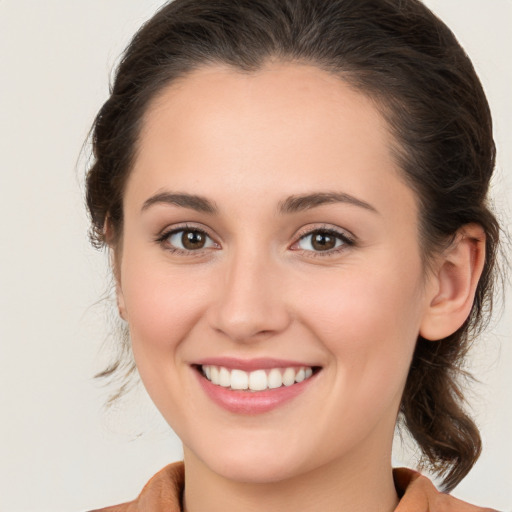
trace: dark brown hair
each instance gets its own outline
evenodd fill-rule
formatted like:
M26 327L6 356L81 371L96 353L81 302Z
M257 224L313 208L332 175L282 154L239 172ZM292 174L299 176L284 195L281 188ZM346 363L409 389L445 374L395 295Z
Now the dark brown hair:
M92 135L94 159L87 176L87 203L92 221L91 240L97 247L107 243L115 248L123 225L123 191L134 159L141 122L150 101L165 87L199 67L217 62L244 72L252 72L262 68L269 59L308 63L334 74L372 98L387 120L396 140L395 155L404 177L417 195L420 207L420 234L425 261L451 241L459 228L469 223L481 224L486 234L486 261L470 316L462 327L446 339L435 342L418 339L400 409L401 419L422 450L424 462L443 477L445 490L451 490L468 472L480 454L481 442L477 428L462 407L464 399L458 380L464 372L462 364L470 343L482 327L492 305L492 291L499 227L487 204L487 194L495 160L491 118L486 98L470 61L450 30L418 0L176 0L161 8L136 34L119 64L110 95L95 119ZM120 359L101 375L111 375L120 369ZM112 237L105 240L106 224Z

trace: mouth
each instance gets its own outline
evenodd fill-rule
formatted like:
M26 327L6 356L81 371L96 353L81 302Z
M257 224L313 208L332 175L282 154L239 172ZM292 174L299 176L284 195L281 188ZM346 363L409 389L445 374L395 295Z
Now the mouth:
M231 413L247 415L255 415L269 412L290 402L296 402L299 396L307 393L311 389L318 389L314 382L320 382L317 375L323 370L321 366L309 366L303 362L288 360L268 358L259 358L248 360L229 357L214 357L195 362L191 366L204 393L217 405Z
M230 368L223 366L210 364L196 365L197 371L207 380L214 385L234 391L259 392L273 390L277 390L284 387L290 387L303 382L309 379L319 371L320 367L308 366L293 366L256 369L252 371L247 371L237 368Z

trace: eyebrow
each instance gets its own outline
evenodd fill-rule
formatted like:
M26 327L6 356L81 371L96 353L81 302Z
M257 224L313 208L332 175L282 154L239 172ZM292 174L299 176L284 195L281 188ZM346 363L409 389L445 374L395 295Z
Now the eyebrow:
M152 196L145 201L142 207L142 211L144 211L156 204L167 204L195 210L199 212L214 214L214 215L218 213L218 209L215 203L201 196L185 193L181 193L161 192Z
M279 203L278 210L279 214L289 214L304 211L327 204L338 203L344 203L359 207L375 213L379 212L370 204L349 194L338 192L319 192L307 194L291 196ZM161 192L152 196L145 201L142 207L142 212L156 204L167 204L195 210L199 212L215 215L219 213L219 209L214 202L202 196L185 193Z
M337 192L319 192L317 193L291 196L279 204L279 212L283 214L288 214L308 210L322 205L336 203L345 203L365 209L378 214L378 212L375 207L368 203L349 194Z

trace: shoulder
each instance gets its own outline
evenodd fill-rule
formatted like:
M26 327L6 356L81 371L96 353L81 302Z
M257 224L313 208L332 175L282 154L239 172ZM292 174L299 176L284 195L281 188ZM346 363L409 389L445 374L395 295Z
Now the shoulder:
M184 469L183 462L178 462L165 467L152 477L135 500L118 505L103 508L90 511L91 512L139 512L151 510L153 512L181 512L181 505L182 493L184 485Z
M400 468L394 470L395 483L398 491L403 495L395 512L498 512L492 509L483 508L468 504L449 495L438 491L429 479L417 472L410 469Z

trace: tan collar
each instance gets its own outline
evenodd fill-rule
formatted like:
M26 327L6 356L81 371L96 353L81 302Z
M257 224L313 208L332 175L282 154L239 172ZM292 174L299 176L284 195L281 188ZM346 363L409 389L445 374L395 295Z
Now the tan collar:
M430 480L417 472L406 468L400 468L393 471L396 487L401 500L395 512L497 512L492 510L472 506L443 493L438 492ZM167 466L157 473L146 485L136 500L123 504L90 512L182 512L182 497L184 486L184 465L182 461Z

